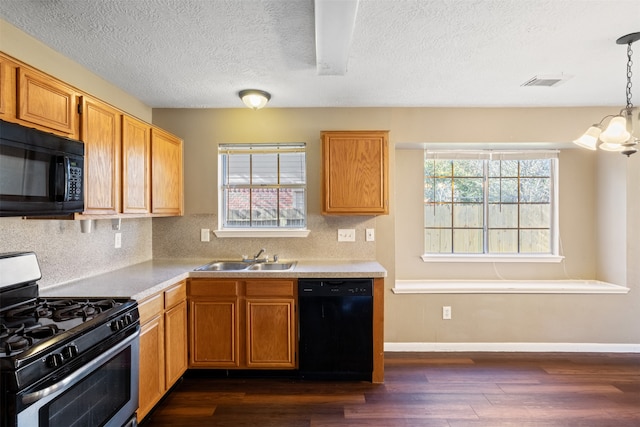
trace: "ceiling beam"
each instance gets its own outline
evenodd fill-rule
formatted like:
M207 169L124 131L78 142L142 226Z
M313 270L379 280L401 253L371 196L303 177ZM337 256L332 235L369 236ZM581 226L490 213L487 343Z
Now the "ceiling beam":
M359 0L315 0L315 30L317 75L346 75L348 60L358 7Z

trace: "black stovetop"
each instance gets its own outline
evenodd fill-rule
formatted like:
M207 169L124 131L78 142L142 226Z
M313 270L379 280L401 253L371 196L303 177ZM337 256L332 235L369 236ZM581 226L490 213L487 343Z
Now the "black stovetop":
M37 281L40 277L40 270L34 252L0 254L0 309L0 378L3 384L1 388L22 388L62 368L79 363L99 348L139 328L139 316L136 300L124 298L86 298L70 297L40 298Z
M0 313L0 358L15 355L28 350L34 346L50 340L50 346L54 346L56 337L75 328L80 332L82 325L90 320L99 318L101 314L116 309L129 300L70 298L39 298L17 305Z

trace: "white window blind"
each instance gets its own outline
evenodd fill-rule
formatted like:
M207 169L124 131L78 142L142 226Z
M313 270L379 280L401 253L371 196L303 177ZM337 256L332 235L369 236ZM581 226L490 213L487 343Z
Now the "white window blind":
M302 228L306 226L306 143L275 143L257 144L219 144L220 171L221 215L223 228Z

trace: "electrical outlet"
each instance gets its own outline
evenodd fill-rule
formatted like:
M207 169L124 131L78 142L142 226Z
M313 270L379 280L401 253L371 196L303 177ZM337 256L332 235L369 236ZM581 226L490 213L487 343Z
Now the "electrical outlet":
M355 242L355 229L338 229L338 242Z
M452 311L451 306L443 306L442 309L442 316L443 320L451 320L452 316Z
M201 231L200 238L201 242L209 242L210 240L210 229L201 229Z
M370 242L375 241L375 229L371 228L367 228L366 230L365 237L367 242Z
M121 248L122 243L121 238L121 233L115 233L115 238L114 247L117 248Z

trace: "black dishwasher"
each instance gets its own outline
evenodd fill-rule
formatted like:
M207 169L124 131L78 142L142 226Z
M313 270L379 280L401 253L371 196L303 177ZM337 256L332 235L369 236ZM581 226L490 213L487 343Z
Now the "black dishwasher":
M298 279L299 316L299 372L303 378L316 379L371 380L373 368L373 279Z

